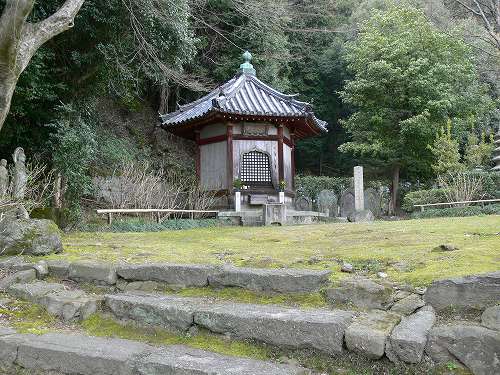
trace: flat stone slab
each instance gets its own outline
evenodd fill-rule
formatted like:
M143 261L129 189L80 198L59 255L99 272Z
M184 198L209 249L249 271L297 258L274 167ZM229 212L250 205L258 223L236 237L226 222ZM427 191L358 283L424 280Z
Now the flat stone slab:
M219 272L208 276L209 285L216 287L238 287L258 291L284 293L308 293L317 291L328 282L331 271L324 270L320 271L301 269L265 269L224 266Z
M367 309L385 309L387 305L391 302L392 289L367 278L357 277L342 279L340 285L326 289L325 292L325 297L327 301L333 304L351 304L357 307Z
M498 330L500 331L500 305L496 305L486 309L483 313L481 317L481 319L482 325L488 328Z
M403 317L400 323L394 328L386 345L386 354L389 359L394 362L402 361L408 363L418 363L421 361L427 341L428 334L436 320L436 316L432 308L428 309L423 309L407 317Z
M274 345L292 348L313 348L328 353L341 353L345 330L353 318L353 312L338 310L302 310L269 305L261 305L226 303L221 303L208 306L194 313L194 322L198 325L217 333L228 333L243 339L252 339Z
M428 343L426 347L426 353L437 363L441 364L456 360L462 363L470 369L474 375L487 375L500 374L500 332L479 326L455 324L454 325L438 326L432 328L429 334Z
M58 317L66 321L77 320L81 320L86 318L97 311L98 304L100 303L100 298L88 295L84 292L79 290L66 290L62 284L40 281L29 284L14 284L8 289L8 293L13 296L18 298L42 305L46 308L49 313Z
M278 364L256 360L228 356L204 351L183 346L171 346L153 353L140 360L137 366L138 374L143 375L163 375L168 374L191 375L297 375L301 375L312 374L309 370L296 366Z
M154 264L126 265L118 266L116 272L122 278L131 281L156 281L165 283L170 285L192 287L202 287L208 285L208 277L216 271L216 266L192 264L182 264L156 263Z
M500 271L490 273L435 281L428 287L424 296L424 300L438 311L449 307L468 308L476 308L481 309L496 303L500 300Z
M33 283L27 284L15 284L11 285L8 289L8 293L13 296L17 298L29 301L36 303L40 303L41 299L46 295L52 292L64 290L64 285L56 283L50 283L43 281L38 281Z
M19 283L25 283L30 282L35 280L37 276L35 269L26 269L28 270L19 271L7 276L0 280L0 291L4 291L8 289L11 285Z
M20 334L11 334L4 336L0 336L0 365L12 365L31 370L56 372L62 374L97 375L236 375L308 375L310 371L301 367L223 355L213 353L182 346L153 347L144 343L128 340L109 338L94 337L77 334L50 333L42 335Z
M128 340L102 338L71 334L50 333L43 335L16 334L11 336L0 337L0 362L14 364L27 369L51 371L56 371L66 374L97 375L134 375L134 361L154 350L151 346ZM11 355L12 350L17 350L17 355Z
M169 296L151 295L121 294L116 295L105 295L105 307L110 310L113 315L122 320L132 320L142 324L160 326L169 329L184 331L188 330L194 323L194 313L197 308L201 308L202 301L195 299Z
M414 294L410 294L410 295L394 303L390 310L392 312L398 313L404 315L409 315L419 308L424 307L425 303L420 295Z
M47 260L48 270L49 274L56 277L61 278L63 279L68 277L69 275L69 268L70 264L68 261L60 260Z
M343 339L345 330L350 323L354 314L352 312L337 310L302 310L269 305L260 305L219 302L215 302L201 298L191 298L151 295L122 294L105 296L105 305L117 318L133 320L141 324L158 325L164 327L185 330L195 324L216 333L229 334L242 339L252 339L274 345L295 348L312 348L329 353L338 353L342 352Z
M345 333L345 341L348 349L352 351L357 352L371 359L379 359L384 355L386 342L393 329L399 322L401 318L398 314L377 310L374 310L368 313L364 313L356 317L347 329Z
M117 280L117 276L116 271L114 266L110 264L84 261L80 262L75 262L70 264L68 272L68 276L69 278L78 282L91 282L99 284L110 285L114 285Z

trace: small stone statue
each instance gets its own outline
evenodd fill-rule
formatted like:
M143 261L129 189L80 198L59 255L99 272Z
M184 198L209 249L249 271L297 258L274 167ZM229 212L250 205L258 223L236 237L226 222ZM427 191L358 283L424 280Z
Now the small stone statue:
M14 165L13 182L12 180L13 188L13 197L17 199L23 199L25 195L26 186L27 180L26 165L25 167L26 157L23 148L19 147L15 149L13 156Z
M7 193L9 185L9 178L8 171L6 167L7 166L7 162L5 159L1 159L0 162L0 197L5 196Z

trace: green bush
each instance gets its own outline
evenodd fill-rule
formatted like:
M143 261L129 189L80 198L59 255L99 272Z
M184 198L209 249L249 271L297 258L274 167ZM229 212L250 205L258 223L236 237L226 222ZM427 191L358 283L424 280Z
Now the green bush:
M491 204L483 207L481 206L473 206L459 207L445 208L427 209L423 212L414 212L410 217L417 219L425 218L444 217L464 217L468 216L491 215L500 215L500 204Z
M444 189L439 189L435 188L435 189L420 190L409 192L403 197L402 204L402 209L407 212L413 212L415 209L414 205L419 204L426 204L447 202L446 194Z
M212 227L222 225L221 221L217 219L176 219L166 220L160 223L140 218L136 218L132 219L114 220L111 225L99 223L89 223L77 228L82 231L93 232L156 232L168 230L177 230Z
M295 187L298 195L301 195L316 199L318 195L324 189L333 190L339 198L343 191L352 187L353 185L353 179L349 177L340 177L318 176L295 176Z

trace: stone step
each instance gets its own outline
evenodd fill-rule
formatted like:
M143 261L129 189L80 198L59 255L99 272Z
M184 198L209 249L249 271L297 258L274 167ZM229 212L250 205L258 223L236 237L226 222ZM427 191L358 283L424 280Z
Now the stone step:
M208 285L216 287L237 287L264 292L291 293L308 293L317 291L327 283L331 272L327 270L283 269L266 269L226 266L220 267L207 265L189 264L158 264L124 265L116 267L117 276L130 282L139 281L155 281L177 286L198 287L203 287Z
M56 283L50 283L43 281L38 281L30 284L13 284L7 290L9 294L17 298L29 301L43 306L51 314L56 316L65 321L81 320L86 318L97 311L100 301L100 297L91 296L80 290L69 290L65 289L64 285Z
M194 325L204 328L216 333L227 334L242 339L250 339L273 345L294 348L310 348L331 354L342 353L344 334L355 313L339 310L310 309L310 310L296 309L270 305L259 305L212 301L202 298L190 298L149 294L105 295L105 305L117 319L132 320L140 324L160 326L169 329L185 331Z
M93 337L79 334L48 333L43 335L17 334L4 329L0 336L0 367L8 367L13 374L19 368L38 371L55 372L62 374L97 375L224 375L301 375L312 374L309 370L296 366L288 365L217 354L184 346L155 347L135 341L110 338Z

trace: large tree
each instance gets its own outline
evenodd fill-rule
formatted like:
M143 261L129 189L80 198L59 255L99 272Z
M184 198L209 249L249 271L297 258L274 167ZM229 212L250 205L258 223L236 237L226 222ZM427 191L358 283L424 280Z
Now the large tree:
M46 42L58 34L72 27L75 17L85 0L68 0L53 14L44 20L33 23L27 21L33 9L35 0L5 0L3 11L0 18L0 131L9 111L12 98L15 88L21 74L26 68L36 51Z
M465 43L433 26L422 11L405 5L392 5L385 11L375 11L372 17L362 25L357 39L348 45L346 57L349 69L353 75L353 79L347 82L341 95L346 103L353 107L354 113L343 123L352 136L352 141L343 144L341 149L377 162L383 167L392 169L393 182L392 195L392 208L396 207L400 171L411 171L419 176L430 174L433 156L428 147L433 141L439 129L450 119L455 125L454 129L459 132L479 121L492 104L485 92L485 88L479 83L470 48Z

